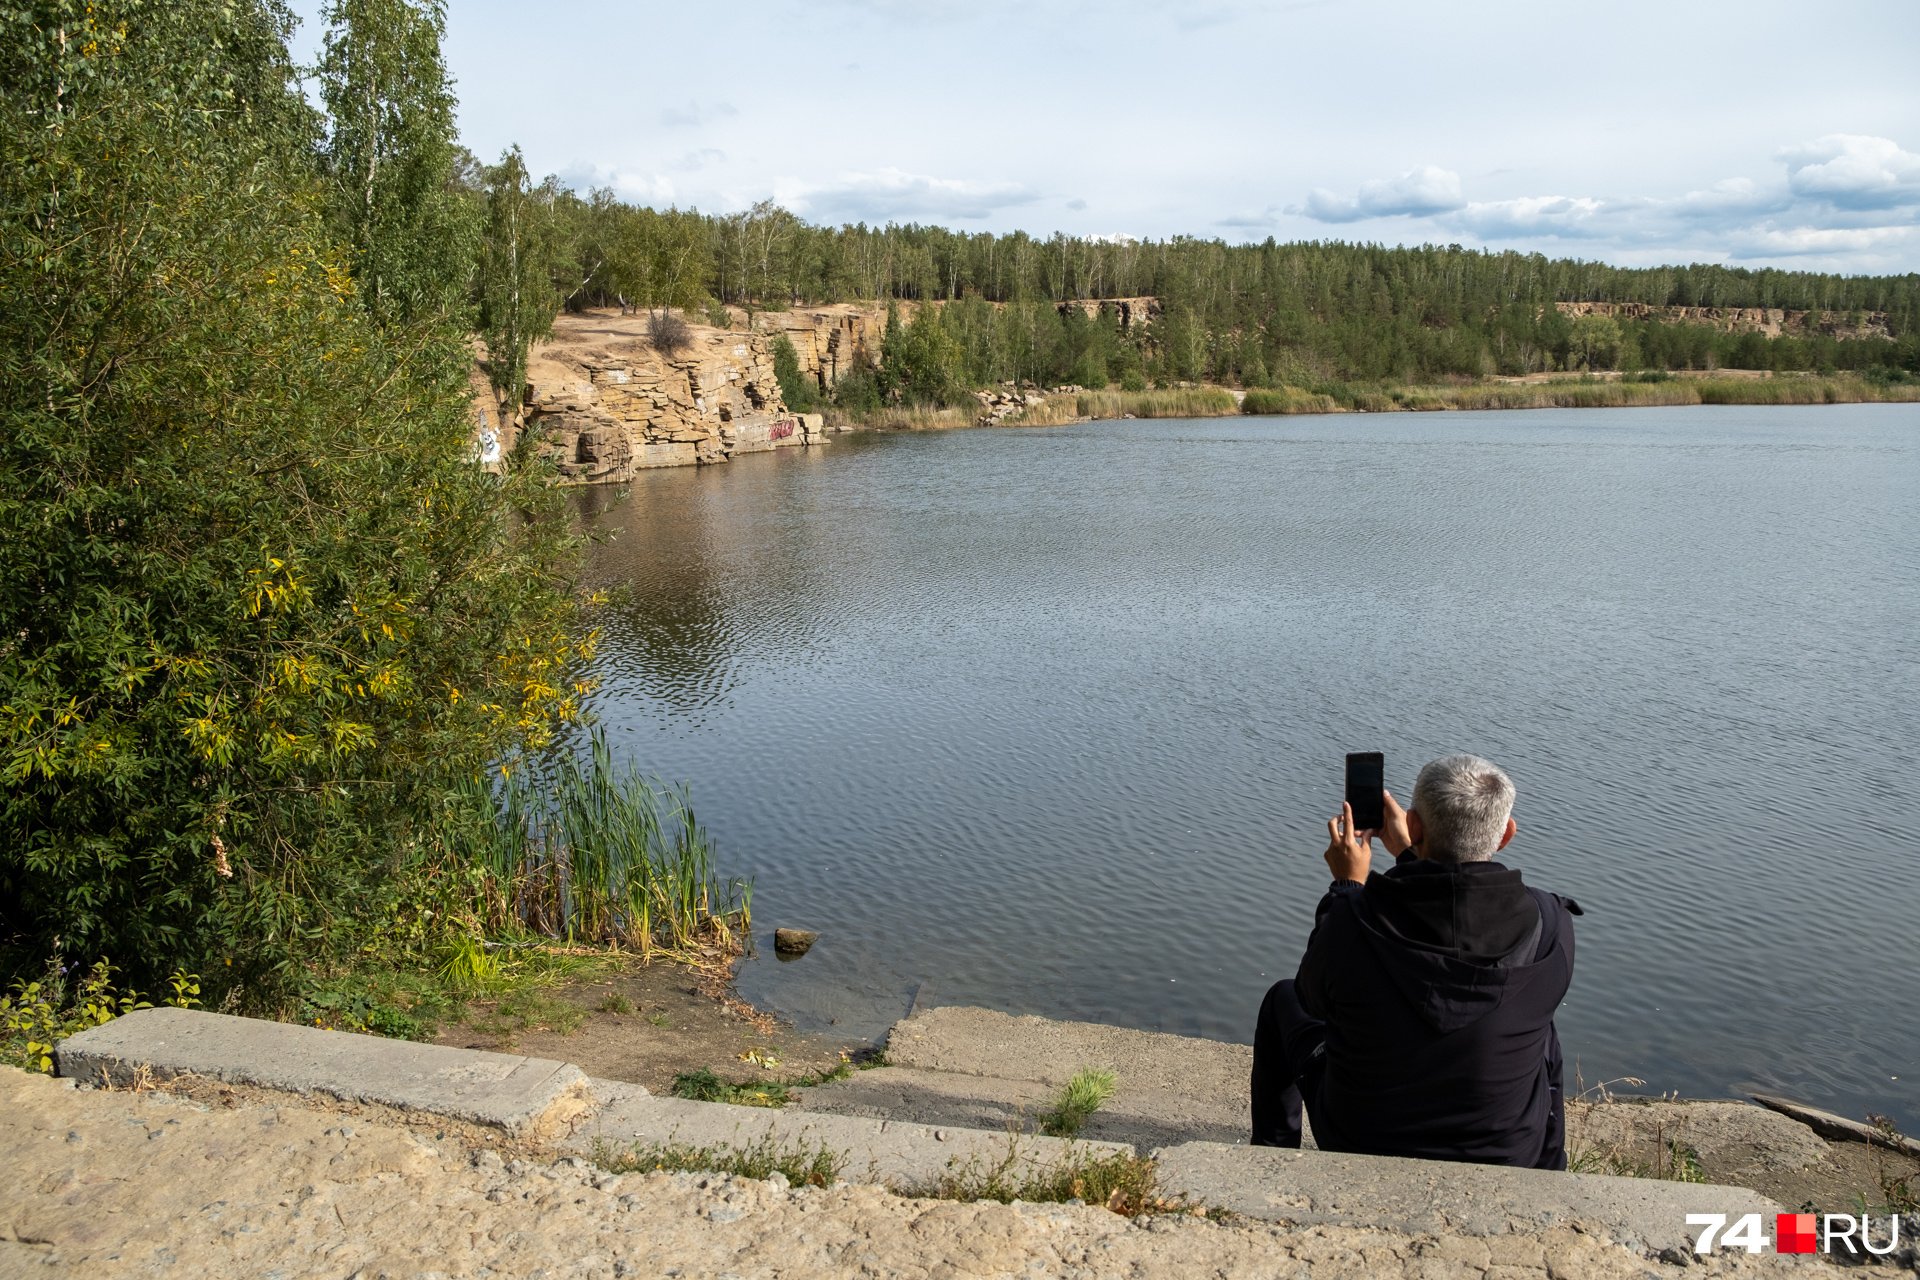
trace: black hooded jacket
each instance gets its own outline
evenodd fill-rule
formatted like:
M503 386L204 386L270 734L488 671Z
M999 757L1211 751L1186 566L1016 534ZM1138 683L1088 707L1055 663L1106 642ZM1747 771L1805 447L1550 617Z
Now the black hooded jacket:
M1360 884L1339 883L1322 899L1295 984L1305 1012L1327 1023L1325 1061L1309 1111L1318 1145L1327 1150L1557 1169L1565 1168L1561 1054L1552 1019L1570 985L1574 959L1573 915L1582 914L1573 901L1523 885L1520 873L1493 861L1447 865L1403 856L1399 865Z

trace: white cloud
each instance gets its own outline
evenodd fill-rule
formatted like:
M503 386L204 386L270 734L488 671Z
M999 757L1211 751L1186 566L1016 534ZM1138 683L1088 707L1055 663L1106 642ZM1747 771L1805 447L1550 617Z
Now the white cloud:
M611 188L621 200L640 205L662 207L673 204L676 199L676 189L672 180L664 175L623 169L610 165L577 162L559 171L558 176L562 184L581 194L600 187Z
M738 109L732 104L724 101L705 104L689 100L685 105L663 109L659 118L661 126L669 128L693 128L714 122L719 119L738 115Z
M1445 225L1459 228L1487 240L1540 237L1583 238L1600 233L1613 210L1607 203L1595 198L1552 195L1526 197L1468 204L1442 220Z
M1888 138L1861 135L1833 134L1781 150L1779 156L1787 165L1789 186L1796 195L1826 201L1844 209L1888 209L1920 203L1920 154L1910 153Z
M1423 165L1410 170L1396 178L1372 181L1362 184L1354 198L1345 198L1321 188L1313 189L1300 211L1317 221L1342 223L1369 218L1399 216L1428 216L1462 208L1465 203L1459 174L1431 165Z
M1041 194L1019 183L946 178L915 174L891 167L867 171L843 172L833 182L817 184L781 183L775 195L784 204L807 217L828 223L987 218L1002 209L1033 203Z
M1327 223L1397 216L1429 218L1438 230L1493 246L1575 240L1610 255L1655 256L1669 261L1790 259L1838 269L1900 269L1920 241L1920 156L1885 138L1837 133L1777 151L1786 172L1768 183L1738 176L1674 196L1532 195L1468 202L1461 199L1458 176L1428 166L1392 180L1365 184L1351 200L1316 188L1303 206L1289 209ZM1271 216L1272 211L1223 219L1219 225L1255 229Z
M1742 233L1732 246L1733 257L1745 259L1784 256L1826 256L1837 257L1875 254L1889 249L1920 242L1920 229L1910 225L1865 228L1769 227L1755 228Z

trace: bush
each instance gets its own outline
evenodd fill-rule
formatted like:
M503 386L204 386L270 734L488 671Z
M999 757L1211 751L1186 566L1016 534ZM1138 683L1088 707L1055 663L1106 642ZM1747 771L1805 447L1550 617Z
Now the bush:
M578 708L576 622L558 497L522 459L490 476L469 458L471 352L459 327L431 319L391 333L370 317L322 214L325 196L311 166L307 111L270 8L221 0L100 0L91 11L110 52L79 73L76 50L34 27L31 8L0 13L9 74L0 109L0 428L0 973L22 974L54 953L67 965L111 957L135 987L153 990L176 968L205 973L212 985L299 985L319 954L352 950L374 925L366 913L403 852L428 842L439 799L502 752L543 739Z
M811 412L817 409L820 397L815 382L801 370L797 352L787 334L776 336L771 346L775 376L788 409L797 413Z
M833 401L835 406L851 414L868 414L878 411L884 404L878 381L873 372L863 368L856 368L838 379L833 388Z
M16 980L9 995L0 996L0 1063L51 1074L54 1065L53 1052L59 1041L134 1010L152 1006L134 991L117 992L109 963L100 960L69 990L63 969L56 963L41 981ZM175 971L169 982L172 992L166 1004L190 1009L199 1003L200 985L196 977Z
M659 353L670 358L689 348L692 343L691 328L683 318L671 311L663 309L652 313L648 323L648 339L651 346Z

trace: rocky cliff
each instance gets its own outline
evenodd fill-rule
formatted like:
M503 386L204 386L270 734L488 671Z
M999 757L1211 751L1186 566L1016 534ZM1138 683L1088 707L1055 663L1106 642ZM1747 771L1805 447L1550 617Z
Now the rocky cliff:
M646 468L722 462L737 454L825 443L821 415L789 413L780 395L766 333L687 324L687 344L667 354L656 349L649 337L647 316L593 311L559 316L550 339L536 347L530 358L527 389L517 417L507 422L503 444L509 448L520 431L533 432L541 452L552 459L563 477L574 482L619 482Z

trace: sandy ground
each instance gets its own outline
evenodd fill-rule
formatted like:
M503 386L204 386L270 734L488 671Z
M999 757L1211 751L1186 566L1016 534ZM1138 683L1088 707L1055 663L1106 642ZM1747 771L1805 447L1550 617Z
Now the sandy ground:
M1444 1240L1346 1228L1289 1229L1165 1217L1132 1221L1086 1206L965 1204L901 1198L875 1188L792 1189L783 1184L692 1174L608 1175L577 1161L545 1162L472 1144L456 1133L345 1117L332 1110L233 1098L212 1106L164 1093L99 1092L0 1068L0 1277L367 1277L782 1277L1067 1277L1322 1276L1588 1280L1678 1273L1565 1225L1536 1236ZM1687 1275L1825 1274L1824 1265L1720 1255Z

